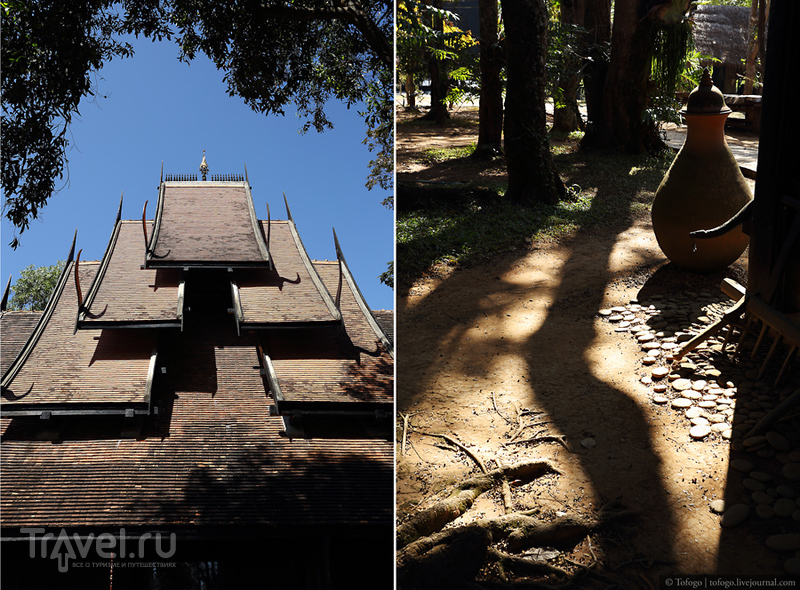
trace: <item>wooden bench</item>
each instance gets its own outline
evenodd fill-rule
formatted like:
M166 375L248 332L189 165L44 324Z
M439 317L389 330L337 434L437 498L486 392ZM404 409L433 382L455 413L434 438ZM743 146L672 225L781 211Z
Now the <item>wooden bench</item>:
M725 103L732 110L738 112L742 112L746 115L742 124L740 119L732 118L728 118L726 124L733 126L740 125L756 133L760 133L761 111L761 95L746 95L724 94Z

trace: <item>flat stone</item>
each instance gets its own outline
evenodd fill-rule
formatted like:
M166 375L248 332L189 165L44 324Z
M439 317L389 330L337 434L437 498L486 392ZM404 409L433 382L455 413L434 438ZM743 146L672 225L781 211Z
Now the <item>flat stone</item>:
M771 504L775 501L770 495L764 492L757 491L752 493L751 497L756 504Z
M786 518L790 517L797 508L794 501L788 498L781 498L774 502L773 509L776 515L782 518Z
M734 459L730 461L730 466L737 471L741 472L748 473L752 471L754 467L753 463L744 459Z
M787 463L783 466L782 473L785 478L791 481L800 481L800 463Z
M652 356L647 356L643 358L642 363L647 366L652 365L656 363L658 359L656 357Z
M595 439L593 438L586 438L581 441L581 446L582 446L587 449L591 449L595 447L597 443Z
M691 388L692 384L691 380L687 379L681 379L683 378L673 381L672 385L675 390L679 391L683 391L687 390Z
M650 332L650 333L645 332L637 336L637 340L641 343L651 342L652 341L656 338L654 334Z
M730 426L726 424L726 417L721 414L713 414L708 417L709 421L713 424L717 425L721 425L723 424L730 428Z
M791 443L787 438L780 434L774 431L768 431L765 436L768 443L774 448L779 451L789 451L791 448Z
M713 423L711 426L712 431L720 433L731 430L731 426L725 422L720 422L716 423Z
M692 418L690 421L693 426L709 426L709 422L708 419L702 416L697 416L699 417Z
M670 369L665 367L657 367L652 370L651 374L654 379L661 379L665 377L670 373Z
M766 487L763 483L758 481L751 478L745 478L742 483L744 487L748 490L752 492L759 491L765 491Z
M711 429L706 425L696 425L691 428L689 433L692 438L697 439L703 439L711 433Z
M772 476L768 473L761 471L753 471L748 475L752 478L762 482L768 482L772 480Z
M756 447L766 442L766 437L758 435L754 436L748 438L743 441L745 447L751 448Z
M726 509L721 519L720 524L725 527L734 527L739 525L746 520L750 513L750 509L748 505L744 504L736 504Z
M652 401L655 403L660 404L664 404L668 402L669 398L659 395L657 395L653 397Z
M766 539L766 546L771 549L777 551L797 551L800 547L800 533L786 533L782 534L772 535Z
M695 380L697 381L693 381L691 387L696 391L701 391L706 388L707 382L708 381L702 380Z
M619 314L615 314L607 317L608 321L613 322L618 322L623 320L623 316Z
M655 383L653 387L653 391L657 393L663 393L667 391L668 387L665 383Z
M795 498L797 494L795 490L789 486L785 485L778 485L776 490L780 496L788 498Z
M695 407L690 407L684 414L686 418L690 420L705 415L705 413L702 409Z
M698 404L699 407L707 409L716 408L716 404L714 401L710 401L704 400L705 401L700 401Z
M611 315L613 313L611 309L602 309L598 311L598 313L600 316L607 317Z
M682 392L681 395L686 398L696 400L700 400L702 396L699 392L690 389Z
M770 505L766 504L757 504L755 508L756 515L763 519L772 518L775 514L773 509Z
M675 408L687 408L692 405L692 401L688 399L684 398L677 398L671 401L671 406Z
M783 565L784 571L790 575L795 576L800 576L800 557L793 557L786 560Z
M725 511L725 502L722 498L711 502L710 505L710 509L714 512L720 514Z

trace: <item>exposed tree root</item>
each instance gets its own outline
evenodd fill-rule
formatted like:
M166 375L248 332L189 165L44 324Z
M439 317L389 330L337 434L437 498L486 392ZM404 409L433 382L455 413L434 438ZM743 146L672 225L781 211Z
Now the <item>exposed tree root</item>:
M533 547L555 547L573 545L608 522L631 515L629 511L604 509L592 516L568 515L552 521L544 521L532 516L516 513L481 520L442 531L440 506L450 506L448 499L421 513L403 526L415 524L404 531L398 528L398 587L402 590L425 590L429 588L561 588L574 587L578 579L590 572L590 567L582 566L573 574L555 566L512 554ZM545 462L536 462L493 471L488 474L467 480L454 497L463 499L465 492L471 497L469 504L481 493L489 489L498 478L520 476L529 482L535 475L554 468ZM505 583L500 585L475 581L476 576L487 564L495 564L503 580L508 573L517 576L537 576L545 578L545 582ZM432 531L423 537L420 532L424 527ZM502 551L494 546L501 542L506 550ZM414 534L420 535L415 540L406 543Z
M410 520L397 527L397 548L402 548L421 537L427 536L442 529L445 525L459 517L471 507L476 498L490 489L505 477L512 481L517 480L524 482L529 482L547 473L560 473L549 461L539 460L496 469L485 474L465 480L456 488L451 496L429 508L418 513Z

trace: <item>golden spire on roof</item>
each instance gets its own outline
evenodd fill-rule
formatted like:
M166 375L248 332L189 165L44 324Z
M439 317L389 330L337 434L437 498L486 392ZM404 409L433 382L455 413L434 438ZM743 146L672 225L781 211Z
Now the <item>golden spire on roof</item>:
M199 169L202 175L202 180L205 181L207 180L207 174L209 170L209 168L206 161L205 150L203 150L203 158L200 166Z

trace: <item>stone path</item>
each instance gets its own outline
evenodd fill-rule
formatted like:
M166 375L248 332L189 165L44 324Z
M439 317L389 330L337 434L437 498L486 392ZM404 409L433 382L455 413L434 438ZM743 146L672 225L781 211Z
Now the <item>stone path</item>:
M685 416L687 437L697 444L720 442L730 445L730 466L741 486L739 494L726 490L726 498L745 496L750 501L734 503L717 500L709 504L710 513L718 514L720 527L746 526L747 521L753 519L767 529L764 545L779 554L785 571L792 575L800 575L800 471L800 416L795 413L776 423L764 435L748 436L748 432L765 415L800 386L800 371L796 370L776 388L772 383L777 370L770 370L762 380L756 380L765 349L750 360L750 348L735 360L731 359L738 337L736 333L726 344L725 333L710 339L678 361L673 357L683 344L718 319L732 303L710 293L685 293L672 297L654 296L649 301L636 301L597 312L620 333L635 338L642 351L641 382L650 389L650 402Z

